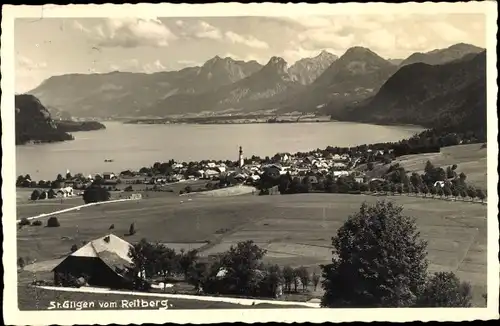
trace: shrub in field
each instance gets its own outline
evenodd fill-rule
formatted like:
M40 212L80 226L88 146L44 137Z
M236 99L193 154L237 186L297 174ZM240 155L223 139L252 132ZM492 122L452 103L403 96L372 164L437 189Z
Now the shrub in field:
M86 204L89 203L93 203L97 202L108 201L109 200L111 196L109 192L106 188L94 185L89 188L86 189L83 194L83 199Z
M47 227L59 227L60 225L59 221L58 221L57 217L53 216L49 218L47 222Z
M47 198L48 196L47 197L47 193L46 191L42 191L39 196L39 199L43 199L42 200Z
M52 188L47 192L47 196L50 200L51 199L56 197L56 193Z
M26 218L22 218L19 223L19 224L23 226L27 225L31 225L31 222Z
M40 196L40 191L36 189L32 192L32 193L30 197L32 201L33 200L38 200Z
M420 307L470 307L472 297L470 284L460 281L456 275L452 272L438 272L431 276L427 282L424 291L419 296L416 305Z
M332 244L334 248L334 256L331 264L322 266L323 274L322 285L325 292L320 304L324 307L404 307L414 306L417 296L425 286L428 261L426 257L426 242L420 239L414 219L401 214L403 208L386 201L380 201L373 205L362 204L359 211L348 219L332 239Z
M135 228L135 223L131 223L130 227L129 228L129 235L133 235L137 232Z
M43 224L41 220L36 220L32 222L31 225L34 226L41 226Z

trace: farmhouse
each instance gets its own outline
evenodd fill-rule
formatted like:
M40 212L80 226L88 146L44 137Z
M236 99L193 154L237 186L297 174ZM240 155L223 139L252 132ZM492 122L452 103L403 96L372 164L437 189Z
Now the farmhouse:
M57 196L62 197L69 197L74 195L72 187L65 187L60 189L56 192Z
M112 234L110 234L95 240L91 241L65 258L62 262L53 269L54 275L54 282L58 285L65 285L63 281L69 277L79 278L84 277L89 285L100 286L114 288L130 288L130 280L125 275L126 267L132 265L132 260L128 255L129 251L132 246L127 242Z

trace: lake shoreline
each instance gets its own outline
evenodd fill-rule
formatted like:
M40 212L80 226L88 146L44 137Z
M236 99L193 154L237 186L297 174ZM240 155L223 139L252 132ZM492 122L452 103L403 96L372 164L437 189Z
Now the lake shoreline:
M108 171L121 171L149 165L153 162L170 160L183 161L215 160L223 158L234 160L238 160L238 148L242 145L245 158L254 155L265 157L280 152L302 152L317 148L324 148L328 146L351 147L366 144L398 141L409 138L425 129L411 126L399 127L329 121L322 123L305 122L301 123L267 123L228 125L173 124L166 128L162 125L144 125L105 121L106 129L72 133L75 139L69 142L16 146L16 162L17 174L30 174L37 179L53 178L59 173L64 173L68 170L81 172L86 174L101 173ZM111 158L113 162L104 162Z

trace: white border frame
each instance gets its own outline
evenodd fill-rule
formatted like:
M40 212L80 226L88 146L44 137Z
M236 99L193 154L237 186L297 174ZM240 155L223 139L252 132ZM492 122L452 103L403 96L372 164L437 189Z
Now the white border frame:
M396 4L374 3L324 4L288 4L266 3L257 4L221 3L197 5L181 4L68 5L22 6L4 5L2 9L1 66L2 79L1 86L3 95L1 99L2 136L2 179L4 254L4 296L3 311L6 324L71 324L76 321L80 324L121 324L162 323L166 322L183 323L250 322L295 322L382 321L468 321L498 318L499 294L498 229L498 195L495 196L498 182L497 168L498 160L496 99L498 90L496 82L497 77L496 60L497 7L495 1L439 3L408 3ZM161 17L266 16L300 16L306 15L377 14L383 14L485 13L487 24L487 55L488 155L487 159L488 183L488 263L487 267L488 299L488 308L382 309L320 309L306 310L302 309L224 310L192 310L146 311L121 310L118 314L105 311L19 311L17 305L16 241L15 222L16 209L15 192L14 98L14 18L68 17Z

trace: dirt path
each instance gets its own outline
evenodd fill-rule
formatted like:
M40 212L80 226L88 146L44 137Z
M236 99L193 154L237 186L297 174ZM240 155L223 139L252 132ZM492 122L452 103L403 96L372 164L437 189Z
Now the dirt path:
M249 306L257 304L268 304L285 306L289 305L296 306L301 306L313 308L318 308L320 307L319 303L313 302L305 302L285 301L252 299L240 298L222 297L202 296L190 295L172 294L148 292L122 291L100 288L87 287L75 288L70 288L50 286L36 286L36 287L47 290L67 292L94 293L120 294L127 295L154 297L160 297L172 299L180 299L204 301L221 302L230 303Z

